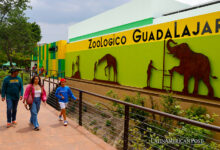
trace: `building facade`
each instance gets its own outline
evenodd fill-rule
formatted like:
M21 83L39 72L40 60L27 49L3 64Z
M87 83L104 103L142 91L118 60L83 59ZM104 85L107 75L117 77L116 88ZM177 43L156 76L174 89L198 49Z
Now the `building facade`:
M65 71L65 76L79 79L138 88L143 88L148 90L167 91L196 96L201 96L220 99L220 70L218 69L220 64L220 47L219 43L220 39L220 2L215 2L192 8L186 5L173 0L151 0L147 1L143 0L132 0L131 2L69 27L68 42L64 41L60 41L37 47L38 55L38 67L44 66L47 70L51 70L52 74L56 74L52 70L59 72Z

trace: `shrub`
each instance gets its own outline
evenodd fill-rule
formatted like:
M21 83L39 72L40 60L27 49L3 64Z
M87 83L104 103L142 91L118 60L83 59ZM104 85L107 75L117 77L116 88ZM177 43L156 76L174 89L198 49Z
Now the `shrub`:
M106 126L111 126L111 121L110 120L106 120Z
M189 148L210 150L219 149L220 145L219 145L213 141L210 141L210 137L213 137L212 132L203 128L195 126L181 122L175 121L169 118L160 116L156 120L156 116L154 114L150 114L144 111L134 108L130 108L130 114L131 112L130 118L132 118L132 126L129 130L129 135L130 139L129 146L135 149L141 149L145 148L152 149L154 148L164 150L169 150L171 146L177 149L184 150ZM167 113L180 116L194 120L209 124L213 123L216 116L218 115L212 114L214 115L207 114L207 110L200 106L193 106L185 110L186 111L182 110L179 104L176 99L172 97L172 95L164 96L163 95L162 110ZM151 143L151 139L162 139L167 141L172 140L179 139L177 140L194 139L203 142L202 144L187 144L182 145L169 143L163 144L152 142ZM141 97L139 92L135 97L131 96L126 96L124 100L128 102L142 106L144 106L144 102L145 98ZM116 110L116 116L122 117L124 112L124 106L120 104L113 103L113 110ZM117 95L113 91L109 91L106 95L119 99ZM151 96L150 98L152 106L152 110L153 109L158 107L153 101Z

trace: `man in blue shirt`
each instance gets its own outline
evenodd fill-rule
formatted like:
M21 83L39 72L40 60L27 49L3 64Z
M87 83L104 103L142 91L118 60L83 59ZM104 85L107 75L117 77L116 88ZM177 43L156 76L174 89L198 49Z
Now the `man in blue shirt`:
M5 97L6 97L7 107L7 127L9 127L13 124L16 125L16 119L17 107L19 99L22 100L23 96L23 86L22 79L19 77L18 76L20 70L18 69L14 69L14 68L12 69L8 72L12 74L11 75L4 78L4 80L2 86L2 101L5 101Z
M57 88L55 95L58 98L61 110L61 112L59 116L59 118L62 122L63 119L62 118L63 115L64 121L64 126L67 126L67 122L68 123L66 119L66 109L69 99L68 101L69 95L72 99L76 100L76 98L73 94L71 90L68 86L65 86L65 81L66 83L65 79L62 79L60 80L61 86Z

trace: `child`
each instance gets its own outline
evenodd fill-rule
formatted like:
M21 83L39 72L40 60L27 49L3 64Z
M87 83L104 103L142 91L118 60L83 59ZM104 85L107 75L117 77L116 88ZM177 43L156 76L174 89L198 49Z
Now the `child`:
M76 100L76 98L73 94L71 90L68 86L65 86L65 81L66 83L65 79L61 79L60 82L61 86L57 88L55 95L58 98L61 109L61 114L60 112L59 118L62 122L63 119L62 118L63 115L64 121L64 126L67 126L67 122L68 123L66 119L66 108L68 103L68 99L69 95L72 99Z

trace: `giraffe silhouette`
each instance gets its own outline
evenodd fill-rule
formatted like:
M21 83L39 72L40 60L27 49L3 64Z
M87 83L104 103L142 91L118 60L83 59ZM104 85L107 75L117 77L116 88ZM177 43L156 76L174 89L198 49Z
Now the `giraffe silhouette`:
M80 57L78 55L77 58L75 65L77 66L77 70L78 69L72 77L74 78L81 79L79 68L79 61ZM73 62L72 69L74 69L74 64ZM73 70L72 71L73 73Z
M74 74L74 65L75 65L73 61L72 63L72 77Z
M95 75L97 68L97 60L94 65L94 80L96 78Z
M104 56L100 59L99 58L98 65L105 61L107 61L107 65L104 70L105 70L105 76L107 76L106 71L107 67L109 69L109 73L108 80L110 80L110 68L113 67L114 75L114 82L117 82L117 62L115 58L115 57L110 54L107 54Z

